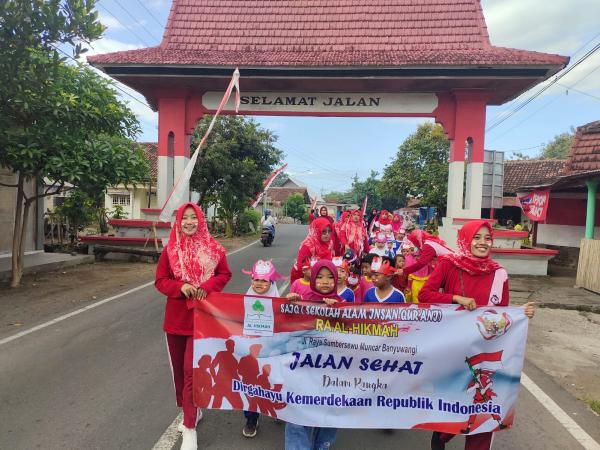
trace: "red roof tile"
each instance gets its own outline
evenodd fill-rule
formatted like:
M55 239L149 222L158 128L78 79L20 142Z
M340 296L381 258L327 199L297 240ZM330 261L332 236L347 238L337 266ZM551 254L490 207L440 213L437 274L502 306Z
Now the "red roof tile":
M337 0L174 0L161 44L157 47L91 56L88 60L95 64L176 64L214 66L373 66L432 65L564 65L569 60L563 56L491 46L479 0Z
M573 173L600 170L600 121L596 121L577 128L577 131L570 152L568 168L569 173Z
M150 167L150 174L153 181L157 181L157 150L158 144L149 142L141 142L137 143L142 147L145 156L149 163Z
M567 160L551 159L536 159L532 160L510 160L505 162L504 171L504 193L514 195L521 187L550 184L565 172L568 162Z

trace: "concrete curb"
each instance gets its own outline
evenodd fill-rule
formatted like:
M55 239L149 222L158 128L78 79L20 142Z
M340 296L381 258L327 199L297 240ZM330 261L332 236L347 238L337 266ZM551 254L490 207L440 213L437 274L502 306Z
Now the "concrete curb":
M24 275L35 273L41 273L53 271L82 264L87 264L94 263L95 259L93 255L78 255L76 256L71 256L67 259L39 264L25 267L24 270ZM0 271L0 281L5 281L10 280L12 273L12 269Z
M539 303L535 305L540 308L572 310L584 312L588 312L598 314L600 314L600 305L581 305L575 304L553 303Z

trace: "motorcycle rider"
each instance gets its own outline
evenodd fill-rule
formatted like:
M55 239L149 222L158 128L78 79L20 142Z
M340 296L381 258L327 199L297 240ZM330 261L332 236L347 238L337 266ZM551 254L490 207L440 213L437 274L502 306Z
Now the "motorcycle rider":
M264 213L264 214L261 218L260 222L262 227L264 228L266 227L270 229L274 239L275 235L275 225L277 221L275 217L271 215L271 210L265 208Z

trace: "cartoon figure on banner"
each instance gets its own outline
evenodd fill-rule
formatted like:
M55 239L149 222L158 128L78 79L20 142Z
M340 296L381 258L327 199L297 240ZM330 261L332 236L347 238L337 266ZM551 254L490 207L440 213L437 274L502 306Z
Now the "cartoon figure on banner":
M214 398L212 408L220 408L222 403L223 398L226 398L233 408L238 409L243 409L243 402L239 393L233 392L231 388L233 380L239 380L238 369L238 362L234 355L235 343L231 338L225 342L226 346L226 350L217 353L211 363L210 368L210 372L213 380L212 391ZM197 386L194 386L195 394L196 395Z
M485 311L479 316L477 318L477 327L482 337L486 340L491 340L502 336L507 333L512 324L512 320L506 312L499 314L496 310L490 309Z
M193 374L193 384L196 388L194 393L195 397L195 401L198 406L202 408L207 408L213 395L212 388L212 378L210 372L210 367L211 359L210 355L203 355L198 361L198 368L194 369Z
M486 403L492 401L497 395L493 390L493 377L496 371L491 369L494 366L500 366L503 351L502 350L492 353L482 353L466 358L465 361L469 368L472 378L465 391L470 392L474 391L473 404L479 404ZM502 423L502 419L500 415L495 413L490 414L474 414L469 417L465 428L459 431L464 434L468 434L478 418L480 424L486 421L486 418L481 416L489 416L498 422L499 430L508 427Z
M235 343L231 338L225 342L226 350L218 352L212 361L210 355L203 355L198 362L198 367L194 369L194 399L197 406L206 408L211 407L217 409L221 407L223 398L227 399L233 409L242 409L259 412L277 418L276 410L282 409L286 406L285 402L271 400L253 395L245 395L249 405L245 407L240 393L233 390L234 379L244 384L258 387L275 392L281 392L282 384L271 385L269 378L271 371L271 365L267 364L260 367L258 360L262 345L256 344L250 346L250 353L238 361L234 355ZM211 406L211 396L213 401Z

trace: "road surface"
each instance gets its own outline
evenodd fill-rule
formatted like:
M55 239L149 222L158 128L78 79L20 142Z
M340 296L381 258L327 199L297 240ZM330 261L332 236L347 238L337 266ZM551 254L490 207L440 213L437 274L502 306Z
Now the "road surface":
M180 443L168 429L178 414L174 401L164 335L161 331L164 297L148 285L77 314L40 325L39 329L0 340L0 449L12 450L51 449L145 449L178 447ZM600 449L600 420L575 399L534 366L526 362L525 372L538 391L531 387L521 389L515 428L497 434L494 449ZM237 412L207 411L198 429L199 449L283 449L283 424L264 418L260 421L259 434L253 439L242 438L243 415ZM257 258L271 258L281 273L287 273L300 242L306 234L305 226L280 225L273 247L264 249L258 242L228 257L234 276L226 290L244 293L249 285L249 278L241 273L241 268L250 268ZM420 431L340 430L336 449L429 449L429 433ZM461 449L464 440L459 437L446 448ZM141 285L151 280L139 280Z

